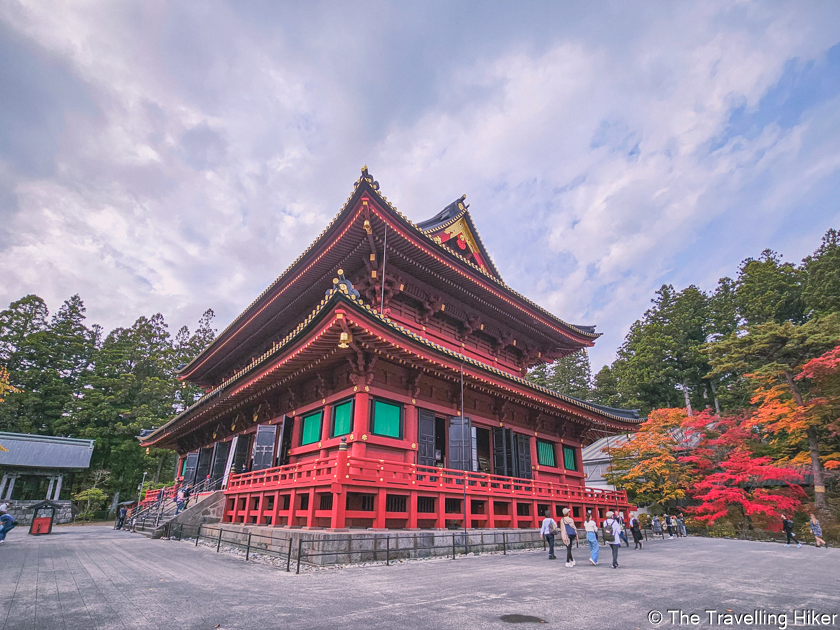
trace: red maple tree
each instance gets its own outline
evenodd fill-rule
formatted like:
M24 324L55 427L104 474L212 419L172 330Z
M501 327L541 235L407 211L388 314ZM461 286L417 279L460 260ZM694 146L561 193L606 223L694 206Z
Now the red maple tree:
M750 524L775 531L781 527L780 514L795 512L806 496L801 487L795 484L802 481L802 476L796 469L776 466L770 456L757 456L753 451L756 444L756 435L746 416L719 417L707 412L687 419L684 426L687 431L698 432L703 436L692 452L679 458L681 463L689 467L693 481L688 494L697 504L685 510L697 520L712 525L724 518L743 528L748 528Z

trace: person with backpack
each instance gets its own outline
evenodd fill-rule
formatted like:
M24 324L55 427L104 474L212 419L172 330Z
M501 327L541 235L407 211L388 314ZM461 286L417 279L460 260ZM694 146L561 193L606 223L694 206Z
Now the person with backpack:
M543 519L540 532L547 543L549 548L549 552L548 559L557 559L554 553L555 537L557 530L557 524L550 515L550 510L546 510L544 519Z
M671 515L666 513L665 518L665 524L669 539L674 539L673 532L673 520Z
M660 535L664 533L661 526L661 522L658 516L656 514L652 520L652 530L655 535Z
M13 529L17 524L14 518L8 513L4 513L0 515L0 544L4 544L7 533Z
M621 525L614 517L615 515L613 511L608 511L606 515L607 517L603 525L603 534L605 542L611 547L612 555L612 568L616 569L619 568L618 559L618 553L621 543L620 533L621 529Z
M635 546L634 549L642 550L642 546L643 536L641 530L641 524L638 518L638 516L635 512L631 513L630 526L631 533L634 539Z
M192 491L192 486L188 486L183 489L183 502L182 506L179 511L187 509L191 497Z
M799 548L803 545L798 540L793 530L794 529L794 525L793 521L787 518L783 513L781 516L782 519L783 529L786 535L786 546L789 547L792 540L797 542L797 548Z
M563 516L560 522L560 530L563 542L567 549L566 560L565 567L570 568L575 566L575 562L572 555L572 545L577 539L577 529L573 519L569 516L570 512L570 508L563 508L562 512Z
M590 564L597 567L599 555L599 544L597 536L597 525L590 512L588 512L584 527L586 534L587 542L590 549Z

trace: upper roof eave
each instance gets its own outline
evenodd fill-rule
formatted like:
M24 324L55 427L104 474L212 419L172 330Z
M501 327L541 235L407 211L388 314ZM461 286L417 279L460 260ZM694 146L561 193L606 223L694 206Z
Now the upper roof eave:
M375 196L392 214L392 218L398 221L406 229L423 238L425 243L436 251L456 260L506 292L513 298L532 309L540 316L582 337L593 341L602 335L576 326L560 319L510 287L501 279L436 241L420 227L396 209L379 190L378 182L374 181L365 166L359 179L355 182L353 192L333 219L311 244L247 307L216 337L211 344L184 366L175 372L181 378L188 378L209 353L214 353L220 345L235 334L250 313L263 301L297 268L304 265L317 249L318 245L327 238L331 232L338 229L342 216L352 209L365 192ZM476 229L475 236L484 248ZM475 226L469 218L471 230ZM492 264L489 254L487 260Z

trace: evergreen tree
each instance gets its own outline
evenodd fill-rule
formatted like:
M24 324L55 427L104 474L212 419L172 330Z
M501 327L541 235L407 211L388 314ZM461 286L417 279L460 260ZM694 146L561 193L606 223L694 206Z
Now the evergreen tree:
M528 375L529 380L560 393L583 400L587 400L591 398L592 385L590 361L587 353L584 349L566 356L549 365L542 364L533 369Z
M840 312L840 234L834 229L830 229L823 237L821 245L812 256L807 257L803 262L802 269L805 277L804 282L803 297L806 313L819 315L835 312Z
M739 315L749 325L771 322L782 323L786 321L801 323L805 320L805 307L803 299L803 271L791 263L781 263L781 257L775 252L768 249L763 251L759 259L748 258L742 262L736 284L735 292Z

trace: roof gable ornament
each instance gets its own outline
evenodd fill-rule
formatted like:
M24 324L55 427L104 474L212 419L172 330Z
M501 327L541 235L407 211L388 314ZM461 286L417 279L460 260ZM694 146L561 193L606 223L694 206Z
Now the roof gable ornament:
M329 298L333 290L337 290L357 300L360 298L360 294L358 290L354 288L353 284L346 278L342 269L337 270L337 277L333 279L333 288L326 292L325 298Z
M466 203L466 195L462 195L436 215L430 219L416 224L424 233L432 238L437 244L442 245L458 256L474 264L487 274L501 280L500 276L482 242L468 209L470 205Z

